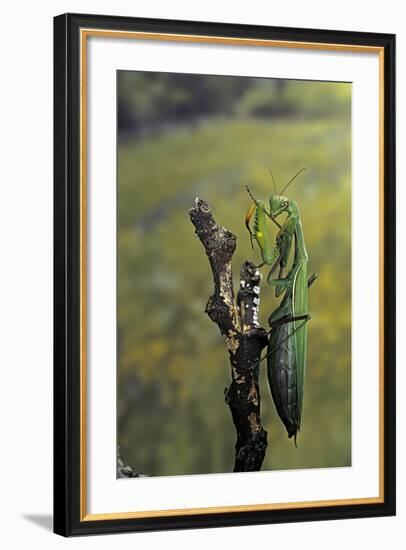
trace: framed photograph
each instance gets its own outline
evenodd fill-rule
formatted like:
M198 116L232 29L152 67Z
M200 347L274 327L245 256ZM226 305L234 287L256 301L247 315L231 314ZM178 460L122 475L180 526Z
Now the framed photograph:
M54 214L55 309L54 356L54 531L63 536L395 515L395 35L384 34L67 14L54 19Z

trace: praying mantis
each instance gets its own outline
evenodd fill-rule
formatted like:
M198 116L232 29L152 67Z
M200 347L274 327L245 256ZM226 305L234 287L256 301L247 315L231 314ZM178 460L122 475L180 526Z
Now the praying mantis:
M269 210L262 201L255 198L247 186L248 193L253 201L246 215L245 223L249 232L252 248L254 241L258 244L263 261L260 266L267 265L270 270L266 281L275 288L276 298L284 293L281 303L268 318L270 328L267 352L263 359L267 358L267 373L271 392L278 414L286 428L289 438L293 437L296 445L297 434L300 429L303 410L304 384L307 349L307 324L310 319L308 311L308 289L315 279L315 274L308 280L307 272L308 258L299 210L297 203L283 195L288 186L305 169L302 169L291 179L281 192L277 194L275 182L271 171L275 193L269 196ZM279 228L274 245L272 243L270 230L272 222ZM294 241L294 255L291 269L287 272L288 264L293 241ZM278 216L287 213L285 221L281 224L277 221ZM252 231L250 224L253 215L254 222ZM278 276L274 279L274 274L279 266Z

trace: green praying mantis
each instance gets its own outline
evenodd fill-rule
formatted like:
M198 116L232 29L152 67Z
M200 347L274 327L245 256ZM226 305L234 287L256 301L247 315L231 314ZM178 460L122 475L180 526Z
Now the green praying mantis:
M257 267L269 266L268 283L275 287L275 293L277 297L284 293L281 303L268 318L270 328L266 355L268 379L273 399L278 413L288 432L288 436L296 441L297 433L300 429L303 409L304 385L307 349L307 324L310 319L308 311L308 289L315 279L315 274L309 280L307 275L308 257L298 205L283 194L289 185L305 169L302 169L291 179L281 192L277 194L275 182L271 171L275 192L269 197L269 209L265 206L264 202L255 198L247 186L248 192L253 202L247 213L245 223L249 232L252 248L254 241L259 245L263 263ZM271 222L278 227L275 243L271 238ZM288 266L293 242L294 246L293 263L288 271ZM281 225L277 219L283 214L288 214ZM253 231L249 226L254 215ZM274 277L275 272L279 268L278 276Z

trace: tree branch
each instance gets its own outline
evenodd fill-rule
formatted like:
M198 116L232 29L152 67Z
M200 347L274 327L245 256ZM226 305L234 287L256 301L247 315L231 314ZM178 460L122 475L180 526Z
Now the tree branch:
M240 287L236 304L234 296L231 261L236 248L236 236L217 224L212 215L209 205L201 199L195 199L195 205L189 212L196 233L203 245L209 260L214 280L214 291L206 306L206 312L212 321L218 326L227 346L231 368L231 385L225 392L225 399L230 409L237 434L234 471L260 471L267 447L267 433L262 426L260 416L260 398L258 382L261 350L267 345L267 332L258 325L258 313L260 289L260 272L253 263L246 261L242 266L240 278Z
M117 469L116 474L117 478L128 478L147 477L146 475L140 472L137 472L135 469L128 465L124 464L121 458L119 448L117 448L117 465L116 463Z

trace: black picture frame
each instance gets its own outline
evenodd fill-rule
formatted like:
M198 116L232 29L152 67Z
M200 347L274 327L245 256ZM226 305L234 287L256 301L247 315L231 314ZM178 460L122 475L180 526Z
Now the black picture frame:
M271 523L385 516L395 515L395 224L395 35L387 34L240 25L230 24L74 14L64 14L54 18L54 532L64 536L170 529L217 527ZM384 231L383 254L384 262L383 315L384 324L383 417L384 438L383 445L383 502L267 510L221 512L120 519L87 520L81 513L81 385L80 368L81 358L80 335L81 326L80 307L80 162L80 32L83 28L201 36L272 40L301 43L351 45L380 48L384 59L383 90L383 178L384 184L383 227Z

